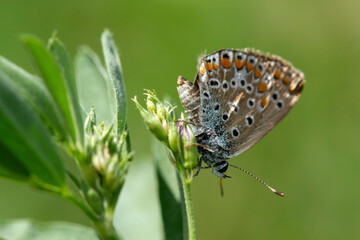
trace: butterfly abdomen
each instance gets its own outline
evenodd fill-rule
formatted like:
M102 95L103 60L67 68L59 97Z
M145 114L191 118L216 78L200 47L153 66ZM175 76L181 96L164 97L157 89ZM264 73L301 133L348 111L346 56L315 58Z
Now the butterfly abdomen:
M199 116L198 112L201 106L200 105L200 101L199 90L198 86L180 76L179 77L177 82L178 84L178 91L180 100L185 109L185 113L187 114L188 119L191 123L198 124L199 122Z

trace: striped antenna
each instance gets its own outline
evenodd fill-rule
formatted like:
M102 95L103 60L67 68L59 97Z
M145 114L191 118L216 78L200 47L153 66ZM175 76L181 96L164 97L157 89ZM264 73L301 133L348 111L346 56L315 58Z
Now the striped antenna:
M229 166L233 167L242 171L246 173L257 180L263 184L274 193L282 197L284 197L284 193L280 192L275 189L271 187L262 180L246 170L236 166L229 164Z

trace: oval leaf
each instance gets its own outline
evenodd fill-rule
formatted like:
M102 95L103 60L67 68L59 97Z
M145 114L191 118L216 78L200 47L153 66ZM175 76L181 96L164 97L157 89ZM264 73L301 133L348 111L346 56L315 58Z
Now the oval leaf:
M12 156L16 157L16 161L20 162L31 174L35 181L40 181L47 184L58 186L65 186L65 175L64 168L57 151L57 147L53 142L45 126L41 121L35 112L24 99L20 98L9 86L4 83L7 81L0 81L0 140L3 146L7 148L7 151L12 153ZM9 160L0 162L0 164L6 164ZM0 79L7 77L0 74Z
M113 86L109 80L107 74L100 61L98 57L90 48L86 47L82 47L79 51L75 58L75 67L76 79L79 91L79 99L81 104L87 113L91 110L91 106L95 107L97 117L100 121L104 121L110 125L114 119L115 109L115 101L114 90Z
M72 115L73 123L76 133L76 138L82 146L84 136L83 129L83 121L81 115L81 109L79 104L79 100L77 90L76 83L71 61L68 53L63 43L54 35L49 42L49 48L50 52L57 63L61 71L64 84L68 98L69 103L69 107Z
M23 37L23 41L30 51L39 69L47 87L49 91L53 97L56 103L59 107L65 119L67 124L63 126L67 131L69 133L68 140L72 140L76 143L78 130L76 124L76 120L71 107L70 102L70 98L69 93L67 89L66 81L64 80L60 69L57 65L55 61L42 42L38 39L34 37L26 36L28 37Z
M63 126L66 125L65 120L61 114L60 110L54 101L50 93L42 83L41 79L28 73L13 63L4 58L0 56L0 71L8 77L6 78L1 78L0 80L3 81L9 80L5 83L17 90L17 93L27 100L40 116L42 120L45 120L46 124L50 126L56 130L62 137L62 138L66 138L67 135Z
M184 194L180 187L181 183L177 177L177 173L174 166L171 165L168 155L167 155L163 145L159 141L153 140L153 158L155 163L156 169L156 173L158 185L158 192L160 203L163 224L165 236L165 240L173 240L177 239L179 240L188 238L187 220L186 215L186 211L182 194Z
M116 107L117 115L117 133L120 134L125 130L126 118L126 97L125 86L122 73L122 69L120 60L117 49L115 45L113 40L112 35L108 30L105 30L101 37L101 41L107 69L109 78L110 78L113 84L113 88L115 89Z

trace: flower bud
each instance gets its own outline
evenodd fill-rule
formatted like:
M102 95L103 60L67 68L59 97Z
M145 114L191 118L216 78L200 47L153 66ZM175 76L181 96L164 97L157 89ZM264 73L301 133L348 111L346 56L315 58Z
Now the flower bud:
M84 127L85 133L90 134L94 134L94 128L96 125L96 116L95 112L94 107L93 105L91 108L91 110L85 120Z
M191 129L188 125L183 124L181 125L179 130L183 144L184 149L183 150L184 167L188 172L191 177L196 173L197 169L197 154L198 156L197 150L196 139ZM182 130L181 127L182 126L183 126Z
M161 104L157 104L156 108L157 112L156 110L157 115L161 121L163 120L167 120L167 111L165 107Z
M151 97L148 97L146 103L148 111L153 112L151 113L155 113L156 111L156 107L154 103L150 98Z
M178 127L177 127L175 122L172 122L169 126L169 131L168 136L170 149L175 153L181 152L180 151L180 138L179 134Z
M133 99L140 113L149 129L159 140L164 142L167 143L167 123L165 126L166 127L164 130L164 126L163 124L160 120L158 116L151 113L145 109L137 102L136 97Z
M98 214L99 214L104 211L104 206L103 206L101 197L99 195L94 189L90 188L86 193L86 199L88 203L94 211Z

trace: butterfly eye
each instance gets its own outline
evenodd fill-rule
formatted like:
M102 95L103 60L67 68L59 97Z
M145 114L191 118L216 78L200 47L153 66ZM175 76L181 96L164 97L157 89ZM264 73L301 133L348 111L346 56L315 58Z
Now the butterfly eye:
M278 92L274 92L271 96L271 98L274 102L275 101L279 98L279 93Z
M228 113L224 113L222 116L223 121L227 121L229 118L229 114Z
M235 138L239 136L240 134L240 132L238 128L234 127L233 127L231 131L232 137Z
M219 103L215 103L214 108L215 111L219 111L220 107L220 104Z
M211 89L212 88L217 88L215 89L219 88L220 84L219 80L215 78L211 78L209 81Z
M240 87L243 88L244 88L246 84L246 80L244 79L240 79L239 84Z
M247 84L246 87L246 91L249 95L250 94L253 92L253 85L251 84Z
M237 83L236 79L234 78L232 78L230 82L231 87L234 88L236 87Z
M252 115L248 115L247 117L246 115L245 121L247 125L248 126L252 126L254 121L254 117Z
M229 85L227 81L225 79L222 83L222 88L224 92L228 91L229 87Z
M210 98L210 95L208 91L204 90L203 93L204 97L209 98Z
M275 104L275 108L278 110L279 110L284 106L284 102L281 100L279 101Z
M248 109L249 107L250 109L254 108L255 104L255 99L253 98L249 98L247 102Z

